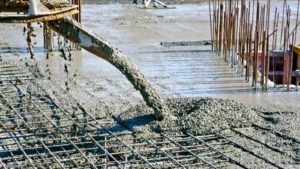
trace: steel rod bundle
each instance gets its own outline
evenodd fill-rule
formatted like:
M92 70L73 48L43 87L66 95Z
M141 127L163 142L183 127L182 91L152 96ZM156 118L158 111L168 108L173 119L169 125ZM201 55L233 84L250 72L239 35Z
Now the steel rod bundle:
M256 89L258 83L263 91L268 91L270 77L276 87L277 75L283 75L282 84L286 84L288 89L292 83L293 69L293 52L289 52L291 46L297 43L297 31L300 25L299 18L299 8L300 0L298 2L297 11L293 12L290 4L285 0L283 1L282 14L279 13L280 10L269 0L261 2L257 0L243 0L239 1L229 0L209 0L210 13L211 39L213 43L213 50L217 53L236 70L238 74L245 76L245 79L248 83L252 78L252 86ZM284 59L288 58L284 68L280 67L276 58L276 53L282 53ZM296 19L291 18L295 15ZM287 69L288 71L282 69Z

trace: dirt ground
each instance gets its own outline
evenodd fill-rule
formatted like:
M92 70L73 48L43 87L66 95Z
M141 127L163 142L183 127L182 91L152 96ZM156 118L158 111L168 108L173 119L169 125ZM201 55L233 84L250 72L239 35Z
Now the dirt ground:
M103 60L83 50L79 51L71 51L65 50L66 55L71 59L64 59L61 51L55 50L51 53L47 53L43 48L42 38L42 30L38 24L34 25L35 29L34 48L36 61L43 76L39 81L40 85L65 107L72 109L72 105L79 103L88 111L100 118L113 118L130 129L143 133L180 133L207 134L215 132L226 132L226 129L241 128L241 132L250 133L252 125L257 123L300 140L300 93L295 91L288 92L281 88L272 89L267 93L252 89L251 84L244 81L244 77L240 76L226 63L214 53L210 51L210 46L162 46L161 42L210 40L208 3L174 5L176 9L141 9L134 5L106 2L101 1L106 5L95 4L90 0L83 4L82 15L83 25L105 38L129 56L130 60L136 64L165 99L173 115L178 119L168 119L163 122L154 122L151 109L147 108L140 95L119 71ZM0 55L3 60L9 62L18 62L23 65L27 63L34 64L26 50L25 36L21 36L25 25L11 24L0 24ZM237 137L234 140L261 154L274 155L280 159L268 157L286 167L295 168L299 167L295 161L289 157L272 152L266 153L265 147L257 147L243 138ZM280 141L276 143L273 135L262 135L260 130L255 130L252 135L276 147L288 150L295 158L300 157L299 144ZM271 167L265 164L254 166L261 163L255 160L250 164L253 168L266 167ZM247 161L241 152L236 152L237 157L246 163ZM55 44L66 43L58 35ZM71 101L70 97L77 101Z

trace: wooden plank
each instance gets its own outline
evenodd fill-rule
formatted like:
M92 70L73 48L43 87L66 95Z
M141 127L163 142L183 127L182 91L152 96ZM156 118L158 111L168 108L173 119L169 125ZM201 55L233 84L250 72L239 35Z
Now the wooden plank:
M16 8L8 7L0 6L0 12L27 12L28 10L28 8L26 7L14 7Z
M298 58L296 60L296 68L294 69L300 70L300 45L295 45L291 47L292 52L294 53L294 57Z
M81 23L81 0L74 0L73 3L78 6L79 13L74 16L75 20L80 23Z
M296 69L299 70L300 70L300 55L299 54L295 57L297 57L297 65Z
M293 53L294 51L299 57L300 53L300 45L294 45L292 48Z
M75 5L71 7L63 8L60 10L56 10L51 12L38 15L34 16L24 15L9 15L11 16L1 15L0 18L0 23L24 23L41 22L45 22L49 21L56 20L69 16L74 15L79 13L78 6L75 6Z

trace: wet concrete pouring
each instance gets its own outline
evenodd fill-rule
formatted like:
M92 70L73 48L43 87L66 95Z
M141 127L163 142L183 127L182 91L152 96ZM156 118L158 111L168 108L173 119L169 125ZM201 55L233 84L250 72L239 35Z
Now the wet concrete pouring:
M126 53L164 97L170 113L174 116L163 121L155 121L153 110L146 105L141 96L120 72L108 64L84 51L70 51L46 53L34 47L36 61L32 60L26 51L21 48L26 46L26 41L16 42L8 37L14 37L16 32L22 34L23 26L0 24L1 35L0 92L1 96L0 107L0 138L0 165L9 168L14 167L35 168L69 168L73 167L106 168L229 168L299 168L300 146L299 106L295 105L300 94L294 92L289 94L278 92L267 94L252 91L250 85L246 83L225 63L209 50L209 46L174 46L168 47L160 46L161 41L192 41L210 38L204 33L200 33L197 25L206 25L207 21L196 15L206 5L179 5L176 10L180 11L177 17L173 12L155 10L145 11L129 5L110 4L97 6L89 5L82 5L85 10L83 24L103 36ZM94 21L91 15L109 16ZM13 27L16 31L10 33L6 30ZM41 31L36 28L37 37L41 35ZM275 108L273 100L280 102ZM38 38L32 38L40 44ZM189 12L185 19L180 19ZM228 78L234 79L229 82Z

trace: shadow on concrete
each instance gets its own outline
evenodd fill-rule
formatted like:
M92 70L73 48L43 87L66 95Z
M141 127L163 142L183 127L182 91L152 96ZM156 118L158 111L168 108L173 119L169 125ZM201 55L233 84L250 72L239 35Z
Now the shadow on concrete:
M142 115L135 117L122 120L120 117L113 117L114 120L121 125L116 125L108 129L112 132L119 132L127 130L128 132L128 128L130 129L131 129L138 126L143 126L147 124L149 124L154 121L155 121L155 118L153 114L148 114L150 115ZM122 127L124 126L127 127L127 128Z

